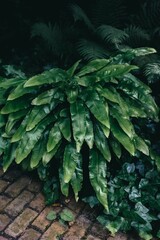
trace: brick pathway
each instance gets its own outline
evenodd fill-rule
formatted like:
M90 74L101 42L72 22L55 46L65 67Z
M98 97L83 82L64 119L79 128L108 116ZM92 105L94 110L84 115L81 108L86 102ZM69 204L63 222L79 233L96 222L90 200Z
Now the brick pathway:
M97 209L92 209L87 205L82 202L75 203L74 199L62 199L61 206L54 206L46 207L44 204L44 198L41 192L41 187L39 182L33 178L23 174L17 169L11 170L4 174L0 168L0 240L13 240L17 239L22 240L36 240L40 239L45 240L93 240L138 240L137 238L127 237L126 235L119 233L114 238L110 236L108 232L102 228L102 226L96 221ZM64 225L57 220L50 221L45 218L52 209L57 213L59 213L64 209L69 209L75 217L75 221L67 225Z

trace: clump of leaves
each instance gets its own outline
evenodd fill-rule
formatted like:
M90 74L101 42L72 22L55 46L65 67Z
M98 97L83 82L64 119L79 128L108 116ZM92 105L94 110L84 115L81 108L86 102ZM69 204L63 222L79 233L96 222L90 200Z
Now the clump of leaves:
M158 108L154 100L150 94L152 90L132 74L137 67L129 63L136 56L144 55L155 52L155 49L141 48L139 49L129 49L115 56L108 59L97 59L80 68L79 61L66 71L57 67L32 77L28 79L17 77L9 79L0 78L0 143L0 152L4 170L6 171L13 161L20 165L27 170L38 169L39 177L46 182L46 187L44 191L49 199L48 203L57 199L57 187L60 186L61 192L67 197L69 192L69 187L72 187L76 201L79 197L79 193L82 188L83 180L83 166L86 161L86 155L83 150L86 144L89 157L89 164L88 169L90 182L96 194L97 198L108 212L107 194L108 195L106 176L107 168L107 163L121 157L123 151L127 151L131 156L135 156L139 152L156 159L156 162L159 168L159 163L155 155L151 153L150 148L145 140L140 137L136 132L132 119L137 118L149 118L158 121Z
M63 209L62 212L58 213L58 214L54 211L50 211L46 217L48 220L52 221L56 219L60 219L58 220L63 224L70 222L73 222L75 219L75 217L72 212L68 209Z
M104 213L98 217L99 222L106 228L114 235L118 231L125 231L136 230L141 238L149 240L155 236L159 237L160 213L160 205L159 201L160 193L160 176L156 168L154 163L149 163L147 159L139 160L135 159L135 162L128 162L123 164L120 170L113 174L109 177L108 186L108 194L109 212L104 211Z

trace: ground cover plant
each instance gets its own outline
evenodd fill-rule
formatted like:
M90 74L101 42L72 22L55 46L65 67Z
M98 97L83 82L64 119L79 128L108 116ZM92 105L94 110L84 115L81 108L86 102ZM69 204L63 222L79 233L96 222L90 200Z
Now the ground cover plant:
M75 198L78 202L80 192L84 184L91 185L99 202L104 208L107 214L110 212L113 216L111 205L112 200L108 196L109 187L107 185L107 170L110 165L114 168L120 161L124 162L123 157L125 153L128 157L137 156L141 153L154 161L158 170L160 167L160 162L159 158L153 150L151 144L138 129L138 124L141 119L150 119L153 121L158 121L159 109L151 95L151 89L137 78L134 74L137 70L137 66L130 64L135 57L153 53L156 51L150 48L140 48L136 49L125 49L118 54L106 59L96 59L84 65L79 61L66 71L60 68L53 68L42 73L29 78L22 74L18 74L12 78L0 77L0 148L1 162L5 172L12 163L20 164L24 169L29 171L33 170L37 171L41 180L44 181L44 192L46 196L46 203L50 204L58 199L60 191L67 197L71 188L74 192ZM127 227L110 227L105 223L106 227L113 233L118 230L127 230ZM145 231L139 231L136 224L140 224L141 220L133 217L135 223L133 227L143 235ZM103 217L98 219L104 224ZM145 232L152 231L150 227ZM127 202L128 208L131 202Z

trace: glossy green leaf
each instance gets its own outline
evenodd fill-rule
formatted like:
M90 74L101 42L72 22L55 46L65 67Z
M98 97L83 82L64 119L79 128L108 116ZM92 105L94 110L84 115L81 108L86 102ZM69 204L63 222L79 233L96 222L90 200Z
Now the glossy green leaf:
M77 163L76 168L73 174L70 182L75 196L75 200L78 201L79 197L78 194L81 189L82 189L83 175L82 161L82 157L79 157Z
M59 128L58 123L55 123L53 127L51 129L49 133L47 145L47 152L51 152L61 140L62 138L62 136Z
M108 113L108 105L105 103L104 102L95 91L92 91L88 93L88 96L86 100L86 104L88 108L89 108L91 112L98 121L102 123L102 124L108 128L110 128L110 125Z
M35 88L31 87L33 88L24 88L23 85L24 87L24 82L20 84L9 94L11 95L9 95L7 100L13 100L23 96L24 95L30 93L35 93L35 91L36 93Z
M55 69L52 69L43 73L32 77L25 83L24 87L39 86L46 84L54 84L65 80L66 76L66 74L64 70L57 68L53 68Z
M63 136L66 140L70 142L71 140L71 123L70 118L61 118L58 123L59 128Z
M78 67L81 60L80 60L78 61L77 61L74 65L70 67L67 71L68 76L71 77L73 76L75 72Z
M32 101L32 105L37 105L37 106L46 104L50 104L53 98L55 93L56 93L57 89L55 88L53 89L48 90L44 92L43 92L34 99Z
M111 60L105 59L96 59L91 61L82 68L81 69L78 73L77 76L81 77L87 74L95 72L105 67L110 61Z
M99 126L102 130L106 138L108 138L110 134L110 129L102 124L100 123L99 122Z
M112 120L111 123L111 130L114 136L123 146L130 154L134 156L135 152L135 148L133 143L132 141L123 131L118 125L118 124L115 120L111 119Z
M31 168L35 168L39 163L42 158L43 155L46 150L46 138L44 137L42 137L36 144L34 147L33 151L32 149L32 154L30 160L30 166Z
M136 149L143 153L144 154L148 156L149 156L149 149L147 145L143 139L137 135L134 136L134 141Z
M46 166L53 158L57 152L61 144L61 140L54 148L55 149L53 149L49 152L46 151L43 155L42 160L44 166Z
M5 122L5 117L4 116L0 114L0 128L4 126L5 126L6 120Z
M52 109L51 109L49 105L44 105L46 106L35 106L30 113L28 117L27 125L26 127L26 131L30 131L41 121L50 113Z
M19 144L16 151L16 163L18 163L18 164L26 158L30 153L34 147L36 143L37 143L44 131L47 126L54 120L54 116L50 116L40 122L34 129L30 131L25 133L25 134L19 143Z
M110 162L111 158L111 155L110 150L108 144L107 138L105 136L103 132L98 125L95 125L95 142L96 146L99 150L105 159Z
M62 166L59 170L59 174L60 186L62 194L66 196L67 198L69 194L69 183L65 183L64 180L64 174Z
M89 166L89 175L90 181L92 186L95 191L97 197L100 202L108 212L108 200L107 202L108 194L107 188L106 171L106 161L96 150L92 150L90 151Z
M17 145L18 144L8 144L4 151L3 162L3 168L4 172L6 172L10 165L11 165L15 158L15 154L16 150L15 152Z
M26 126L28 119L28 115L27 115L22 122L16 131L13 135L11 139L12 144L13 142L17 142L21 139L23 135L26 131Z
M133 65L125 64L121 64L113 65L114 64L107 66L101 70L97 73L99 77L103 78L103 79L107 78L111 78L118 77L127 73L131 71L132 70L138 69L138 67Z
M14 113L9 114L7 123L6 124L5 129L6 133L7 133L9 134L14 126L18 121L22 120L24 116L28 113L28 109L24 110L21 110Z
M75 103L70 104L70 110L72 123L73 133L73 137L76 143L77 152L80 152L81 148L85 138L86 130L86 116L85 105L84 107L83 102L77 100Z
M121 145L120 145L119 141L118 141L113 137L109 139L109 142L111 146L113 151L118 158L120 158L122 153L121 149Z
M7 101L7 102L3 108L1 110L1 114L7 114L19 111L20 110L22 110L28 108L30 105L30 99L27 99L27 100L24 98L20 99L16 99L12 101Z
M81 161L82 156L81 155L79 152L78 154L75 148L72 144L70 144L65 147L65 149L63 159L63 166L64 178L64 182L67 183L70 181L75 171L78 161Z
M90 149L94 148L93 147L94 141L94 139L93 124L90 118L89 112L86 111L86 129L85 140Z
M24 79L16 78L12 78L10 79L4 79L4 80L0 82L0 88L7 89L9 88L18 86L20 84L25 82L25 80Z
M75 102L77 100L78 94L78 88L76 88L72 89L66 90L67 97L67 101L71 104Z
M99 87L98 85L97 90L101 96L105 97L106 99L110 101L115 103L119 103L119 98L118 93L114 88L114 92L113 90L110 86L110 88L104 88L100 86Z
M110 114L116 119L119 124L119 125L128 136L132 139L134 134L134 128L132 124L130 118L129 120L128 116L124 115L122 115L123 110L117 106L115 105L114 107L110 108Z

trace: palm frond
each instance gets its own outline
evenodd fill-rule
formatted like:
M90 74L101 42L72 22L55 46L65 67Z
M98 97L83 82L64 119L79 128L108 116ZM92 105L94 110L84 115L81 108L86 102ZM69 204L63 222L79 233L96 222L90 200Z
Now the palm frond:
M124 33L128 34L129 37L127 39L127 44L132 47L143 47L145 44L145 46L149 44L150 40L150 35L143 29L138 26L132 25L131 25L123 30L126 32Z
M70 7L71 11L73 15L74 21L76 22L80 21L84 23L89 29L94 30L94 27L92 23L91 22L91 21L81 7L76 4L71 4Z
M110 54L105 48L96 42L91 41L91 40L82 39L78 42L77 47L77 49L80 55L84 60L89 61L99 58L107 58Z
M127 33L121 30L111 26L107 25L103 25L99 27L98 26L97 31L98 35L100 36L102 40L103 40L107 43L112 44L118 48L119 45L121 44L129 37Z

